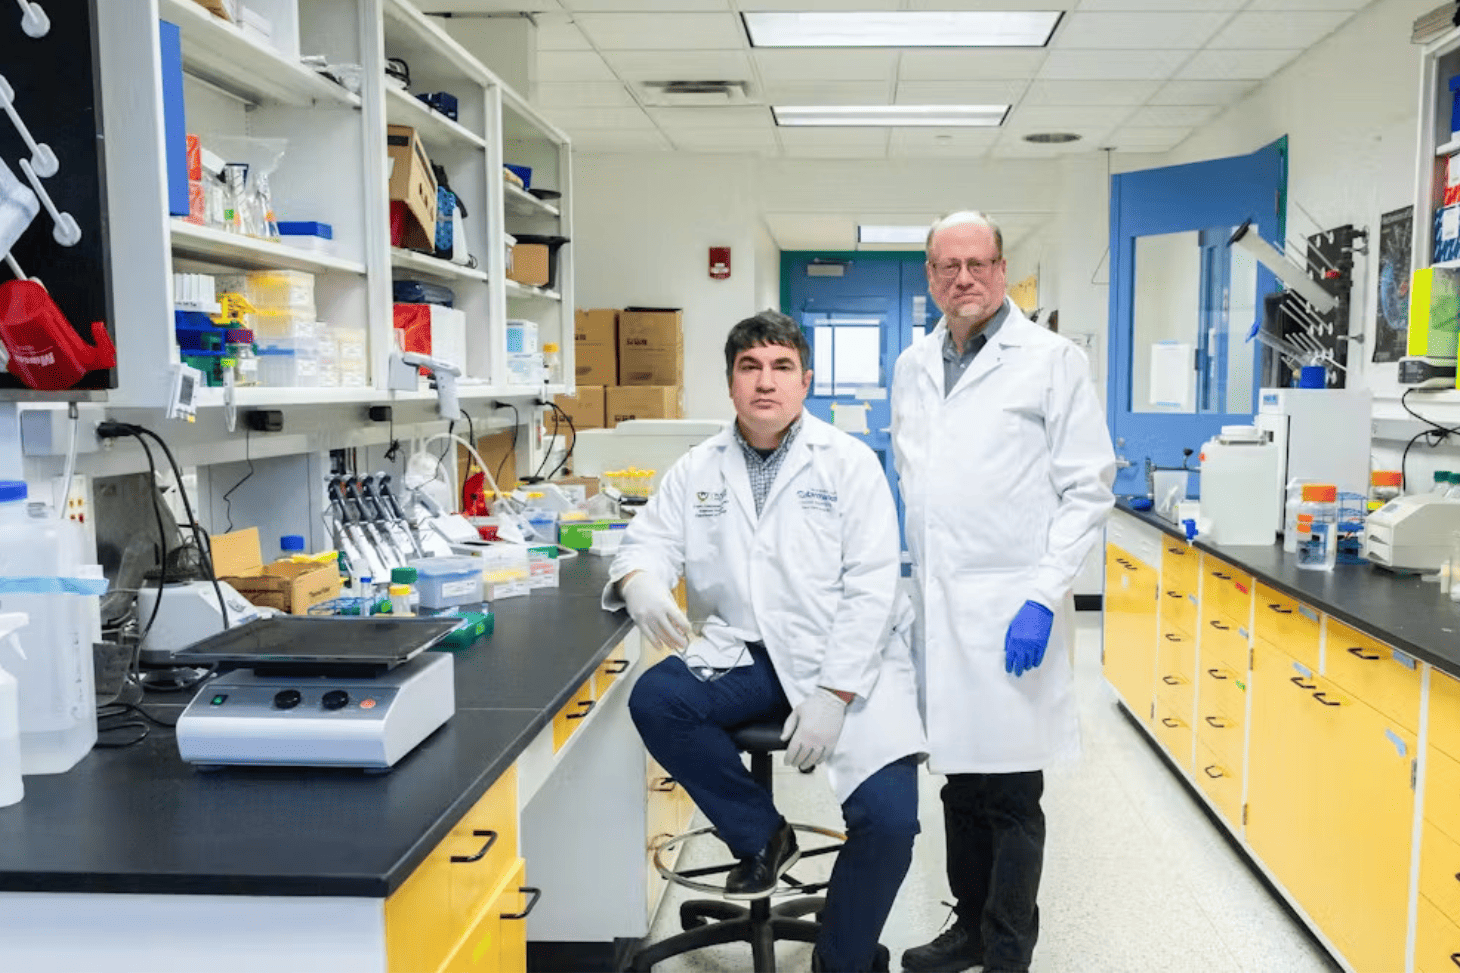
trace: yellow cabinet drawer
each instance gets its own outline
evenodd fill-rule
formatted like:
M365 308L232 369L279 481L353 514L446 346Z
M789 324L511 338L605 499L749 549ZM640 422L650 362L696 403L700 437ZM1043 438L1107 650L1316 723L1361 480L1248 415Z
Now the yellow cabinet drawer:
M1425 774L1425 798L1424 817L1455 840L1460 841L1460 762L1431 746L1428 751Z
M1158 740L1167 750L1178 765L1190 771L1192 767L1192 729L1190 723L1190 707L1178 711L1165 700L1158 700L1156 706L1156 719L1153 725L1153 730Z
M624 642L620 643L599 666L593 678L593 691L595 699L602 699L609 688L629 667L629 661L627 657L627 648Z
M1225 761L1211 748L1198 739L1196 746L1196 761L1194 775L1199 785L1236 831L1240 834L1242 826L1241 803L1242 786L1241 765Z
M1202 595L1205 617L1211 617L1213 610L1220 612L1244 627L1250 622L1253 582L1251 575L1206 553L1203 557Z
M1238 672L1245 673L1248 667L1250 643L1246 624L1237 622L1222 613L1207 611L1204 615L1204 623L1201 629L1202 636L1201 659L1204 666L1221 665Z
M1429 740L1431 745L1460 760L1460 679L1431 667Z
M1160 600L1161 622L1163 630L1172 627L1179 628L1189 632L1195 632L1198 627L1198 613L1196 597L1193 590L1175 587L1163 583Z
M1418 726L1421 674L1418 663L1410 656L1330 618L1327 629L1324 676L1353 694L1359 699L1411 731L1416 731Z
M1256 587L1255 636L1263 638L1309 668L1316 671L1319 665L1320 617L1318 610L1260 583Z
M1425 897L1421 896L1418 903L1415 957L1415 973L1455 973L1460 967L1460 927L1448 918Z
M436 969L471 922L518 854L517 811L517 778L515 766L509 767L385 903L387 956L390 973L409 973Z
M1245 720L1247 674L1233 669L1219 661L1213 664L1204 658L1197 679L1197 692L1198 706L1201 712L1225 714L1239 720Z
M1200 552L1183 542L1168 537L1162 540L1161 566L1163 587L1195 596L1199 592L1200 574Z
M593 678L584 682L573 696L559 711L553 719L553 741L555 753L562 748L594 706Z
M525 888L525 863L519 858L514 868L499 879L492 896L481 910L474 925L458 943L439 973L526 973L526 917L539 892Z
M1240 778L1244 757L1245 735L1245 723L1243 718L1203 706L1199 708L1195 731L1198 743L1212 751L1216 759Z
M1164 627L1157 646L1156 690L1158 698L1166 701L1179 712L1189 714L1195 693L1196 652L1194 639L1185 631Z
M1421 869L1419 890L1436 908L1452 921L1460 921L1460 843L1436 827L1432 822L1425 821L1421 849Z

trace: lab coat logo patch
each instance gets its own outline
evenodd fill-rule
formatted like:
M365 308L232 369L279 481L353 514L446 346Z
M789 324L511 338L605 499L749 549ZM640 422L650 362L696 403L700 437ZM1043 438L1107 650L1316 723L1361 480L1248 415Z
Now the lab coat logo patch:
M704 519L719 517L725 513L728 494L728 490L723 489L718 491L697 491L695 495L694 517Z
M803 510L830 513L834 511L838 500L838 495L835 490L812 489L797 490L797 496Z

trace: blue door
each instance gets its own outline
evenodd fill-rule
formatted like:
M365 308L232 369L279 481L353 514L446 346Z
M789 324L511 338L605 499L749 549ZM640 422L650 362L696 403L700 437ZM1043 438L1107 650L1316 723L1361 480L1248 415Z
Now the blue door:
M1246 337L1262 307L1262 296L1281 287L1277 279L1242 250L1226 245L1231 231L1250 218L1260 234L1281 250L1285 232L1286 146L1285 137L1249 155L1115 175L1111 187L1111 269L1108 416L1120 465L1114 490L1121 495L1146 495L1148 467L1177 468L1184 464L1183 448L1196 452L1226 424L1250 424L1257 405L1258 346Z

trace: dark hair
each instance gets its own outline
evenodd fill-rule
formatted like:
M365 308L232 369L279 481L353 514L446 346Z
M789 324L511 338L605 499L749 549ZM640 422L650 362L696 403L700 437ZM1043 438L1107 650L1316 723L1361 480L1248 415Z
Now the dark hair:
M810 366L811 349L802 330L790 317L773 310L767 309L739 322L731 330L725 343L725 355L727 378L732 375L735 362L739 355L750 348L769 345L778 345L796 349L804 373Z

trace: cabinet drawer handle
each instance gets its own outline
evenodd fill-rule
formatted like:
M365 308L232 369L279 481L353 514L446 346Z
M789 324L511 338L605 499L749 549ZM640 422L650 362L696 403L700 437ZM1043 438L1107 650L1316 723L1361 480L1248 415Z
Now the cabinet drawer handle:
M668 776L657 778L651 788L655 792L667 793L671 792L679 786L679 782L675 779Z
M1460 967L1460 953L1452 953L1450 957L1452 962L1458 967Z
M1221 729L1230 728L1231 724L1226 722L1223 722L1221 718L1209 716L1204 718L1208 724L1215 728Z
M1180 600L1184 597L1182 593L1172 590L1168 590L1165 594L1169 597Z
M1297 687L1306 691L1316 689L1316 683L1310 685L1303 682L1301 676L1296 676L1294 677L1290 677L1290 681Z
M453 863L473 863L483 859L496 842L498 835L497 831L489 830L474 829L472 833L474 837L486 837L486 841L479 851L472 855L452 855L449 860Z
M1223 581L1232 580L1232 576L1214 570L1211 572L1213 577Z
M519 887L518 892L530 896L528 903L520 913L504 913L499 915L502 920L523 920L532 912L542 895L541 889L532 887Z
M1225 776L1225 774L1218 765L1209 765L1203 768L1203 769L1207 776L1213 779L1218 779ZM1212 773L1215 769L1216 773Z
M1280 603L1272 603L1267 606L1268 608L1276 613L1281 614L1292 614L1293 610L1280 607Z
M1162 677L1163 682L1168 685L1175 686L1183 684L1183 680L1176 676L1172 675L1167 675Z
M1219 631L1230 631L1231 627L1230 626L1213 619L1208 621L1211 626Z
M1348 647L1347 652L1364 661L1378 661L1383 657L1378 654L1369 655L1364 653L1362 647Z
M1169 717L1162 718L1162 723L1169 728L1178 728L1183 725L1179 721Z
M595 704L595 700L585 700L578 703L577 705L582 708L581 712L567 714L565 718L569 720L582 719L587 716Z
M1215 668L1209 668L1207 672L1213 679L1224 681L1230 677L1219 670Z
M1328 700L1324 692L1315 692L1312 697L1323 705L1331 707L1338 707L1342 705L1341 701L1332 701Z
M1169 641L1176 642L1180 642L1184 640L1181 637L1174 634L1175 633L1164 633L1164 637Z
M1167 551L1175 556L1187 556L1187 551L1178 547L1168 547Z
M618 675L628 670L630 664L628 659L618 659L612 660L605 664L604 670L607 675Z

